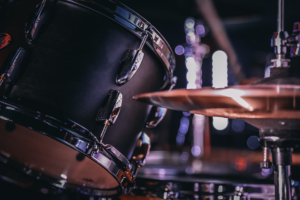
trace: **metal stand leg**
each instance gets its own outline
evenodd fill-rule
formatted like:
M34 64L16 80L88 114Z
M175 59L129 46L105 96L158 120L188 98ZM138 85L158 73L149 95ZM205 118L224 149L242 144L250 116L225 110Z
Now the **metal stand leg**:
M291 178L290 180L291 173L292 153L292 149L290 148L281 148L277 147L272 149L272 151L273 163L275 167L274 174L275 194L275 199L278 200L291 200Z

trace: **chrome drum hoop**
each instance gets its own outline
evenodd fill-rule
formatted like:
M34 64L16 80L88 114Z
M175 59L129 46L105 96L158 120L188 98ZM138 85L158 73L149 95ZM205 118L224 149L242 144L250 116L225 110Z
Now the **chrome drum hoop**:
M70 192L75 192L86 195L98 196L105 197L109 197L122 194L122 187L119 187L111 189L102 189L85 187L70 183L66 182L63 180L59 180L35 170L30 169L19 163L13 160L8 158L0 152L0 169L4 167L5 170L0 170L0 179L6 182L19 186L27 188L30 187L23 181L30 181L30 186L36 189L45 188L49 188L54 187L58 189L65 189ZM31 185L31 183L33 180L35 184Z
M121 25L133 33L137 36L142 40L145 32L151 35L151 42L147 41L146 44L160 59L164 65L166 74L165 81L162 87L162 89L171 84L176 63L174 54L172 49L166 40L156 28L151 25L148 21L134 11L122 4L114 0L106 1L104 6L101 3L90 0L61 0L81 6L105 16L117 23Z
M68 119L59 118L48 115L38 111L33 111L21 106L18 106L15 100L10 99L8 100L0 100L0 119L20 125L41 134L49 137L77 151L93 161L103 168L116 179L120 187L109 189L104 189L84 187L72 183L64 182L64 179L58 180L48 175L42 174L40 172L30 169L24 170L24 165L12 160L7 156L0 152L0 161L6 165L11 166L27 174L39 179L49 182L50 184L59 188L79 191L84 194L99 196L108 196L120 194L125 187L130 187L130 183L133 183L137 171L136 166L132 166L125 156L112 146L101 144L93 140L93 137L89 137L92 133L80 125ZM51 133L45 132L45 130L49 130L50 127L52 129ZM25 117L28 120L24 120Z

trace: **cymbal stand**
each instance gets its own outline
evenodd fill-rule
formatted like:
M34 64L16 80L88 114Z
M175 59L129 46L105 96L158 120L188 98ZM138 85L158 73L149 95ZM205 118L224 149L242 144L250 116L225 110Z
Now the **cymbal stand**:
M271 168L271 164L268 157L269 149L271 149L272 157L272 163L274 167L274 174L275 196L275 200L291 200L291 174L292 154L293 148L297 146L300 142L299 134L297 130L291 130L288 125L286 127L284 121L279 121L277 122L283 126L276 126L275 124L273 129L267 126L260 129L260 139L264 152L264 157L261 163L261 168ZM274 63L271 69L270 77L255 84L289 84L288 80L284 83L280 80L285 77L288 79L289 74L290 60L285 57L287 52L287 47L291 47L291 56L299 56L300 38L300 24L295 22L293 32L290 37L284 29L284 0L278 0L278 7L277 30L273 35L271 41L271 45L275 49L276 59L270 60ZM290 84L295 84L291 82Z
M292 155L293 147L295 147L299 144L300 140L297 131L272 129L260 129L260 140L264 150L264 159L261 163L261 168L271 168L271 163L269 162L268 153L270 147L272 155L272 161L274 168L274 174L275 196L275 200L291 200L291 173Z

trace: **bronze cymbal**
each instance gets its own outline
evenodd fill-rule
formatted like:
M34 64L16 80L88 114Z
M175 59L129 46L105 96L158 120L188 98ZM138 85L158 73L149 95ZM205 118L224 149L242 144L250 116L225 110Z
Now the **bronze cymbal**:
M201 114L209 116L216 116L230 118L253 119L300 119L300 85L250 85L234 86L221 89L206 88L191 90L183 89L142 94L133 97L138 101L174 110L187 111L198 114Z

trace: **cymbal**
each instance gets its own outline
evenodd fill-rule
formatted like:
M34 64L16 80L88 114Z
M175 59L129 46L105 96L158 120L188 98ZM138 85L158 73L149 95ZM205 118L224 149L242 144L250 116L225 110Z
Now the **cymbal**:
M255 119L300 119L300 85L248 85L234 86L221 89L206 88L190 90L184 89L141 94L133 97L138 101L174 110L187 111L198 114L201 114L209 116L216 116L230 118Z

